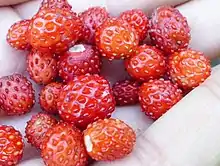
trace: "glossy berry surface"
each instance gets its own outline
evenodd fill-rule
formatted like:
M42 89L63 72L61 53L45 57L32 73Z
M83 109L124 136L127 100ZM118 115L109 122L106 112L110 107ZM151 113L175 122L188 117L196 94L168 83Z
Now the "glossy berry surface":
M102 24L102 25L97 28L96 35L96 44L99 50L102 55L103 56L111 60L116 59L123 59L131 57L134 53L137 46L139 42L139 38L137 32L126 22L120 19L119 19L111 18L113 19L109 19Z
M83 136L81 132L76 128L69 124L60 122L48 130L44 138L41 149L42 149L41 154L42 157L46 166L58 166L62 165L69 166L85 166L87 165L88 157L83 141Z
M46 132L57 123L57 120L51 116L45 113L39 113L35 115L27 122L27 125L25 129L26 136L28 143L29 143L33 146L39 149L42 143L43 137L44 137Z
M170 54L179 51L188 47L190 39L191 39L190 30L189 26L185 17L180 13L178 9L171 7L170 7L163 6L158 8L154 11L150 21L149 28L149 34L152 40L152 43L156 45L159 49L163 50L166 54Z
M136 55L135 55L128 60L127 59L126 66L125 64L127 70L131 77L137 80L142 81L147 81L151 79L156 79L162 77L166 72L166 59L162 51L153 46L143 45L141 46L139 46L136 51Z
M78 44L80 45L76 45L63 54L59 60L58 63L59 76L61 77L64 82L69 82L67 81L73 80L74 77L77 76L88 74L99 74L101 69L101 58L98 51L97 50L94 46L83 44Z
M194 50L190 49L175 53L169 57L168 64L168 71L170 78L173 82L176 82L179 86L180 87L186 90L188 89L192 89L198 86L206 80L211 74L211 68L210 61L205 57L204 53Z
M57 104L60 92L63 86L63 84L55 82L51 83L47 85L41 90L39 98L39 102L42 109L48 113L52 114L56 114L58 113Z
M159 79L161 80L151 80L148 82L141 85L139 92L139 99L142 109L142 111L146 113L146 115L153 119L153 120L157 120L159 118L164 114L178 102L182 99L182 92L177 86L170 81L168 80Z
M21 160L23 155L24 147L23 139L21 133L17 130L10 126L2 125L0 125L0 165L3 166L8 166L17 165L20 161Z
M65 85L61 91L58 104L58 108L61 118L65 121L73 123L78 127L83 129L87 127L87 125L99 119L103 119L107 117L110 117L112 113L115 109L115 102L113 94L108 81L101 77L97 75L84 75L75 77L73 81L71 81Z
M84 132L84 141L88 154L94 159L98 161L112 161L114 160L123 158L130 154L133 149L134 145L136 141L136 136L132 128L130 127L122 121L121 121L117 119L106 119L102 120L99 120L89 125L87 129Z
M30 81L25 77L19 74L12 74L14 75L5 76L1 78L0 79L0 108L8 115L21 115L31 111L32 108L35 103L35 97L34 90Z

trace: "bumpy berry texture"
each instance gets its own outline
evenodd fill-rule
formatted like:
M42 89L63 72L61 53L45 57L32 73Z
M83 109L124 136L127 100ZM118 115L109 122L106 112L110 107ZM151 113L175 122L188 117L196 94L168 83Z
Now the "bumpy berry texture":
M143 41L147 36L149 20L148 19L144 12L140 9L131 9L133 10L129 10L122 13L120 13L122 14L118 17L124 20L132 27L136 30L139 36L140 41Z
M148 116L154 120L156 120L159 118L171 108L178 102L182 99L182 92L177 86L170 81L168 80L159 79L161 80L151 80L148 82L143 84L140 88L139 95L139 99L143 112L145 112L147 116Z
M44 137L46 132L57 123L57 120L51 116L47 114L43 113L39 113L35 115L27 122L27 125L25 129L25 133L26 133L25 137L27 138L28 143L29 143L33 146L39 149L42 143L43 137Z
M203 82L210 76L211 72L211 67L210 62L205 56L202 52L197 51L190 49L175 53L169 57L168 64L168 72L170 77L172 81L177 83L180 87L186 90L188 89L192 89L198 86Z
M81 44L77 45L76 45L63 54L59 60L58 63L59 76L61 77L64 82L69 82L67 81L73 80L74 77L77 76L88 74L98 74L100 73L101 65L101 58L98 51L97 50L94 46L83 44L84 45Z
M122 106L125 105L132 105L138 103L138 97L139 83L135 81L129 80L122 80L124 81L119 81L114 84L112 88L113 90L114 98L115 96L116 105Z
M124 122L117 119L106 119L102 120L99 120L89 125L87 129L84 132L84 142L86 146L86 149L89 155L94 159L100 161L100 160L105 161L112 161L118 159L124 158L125 157L132 152L134 146L136 141L136 137L135 133L131 127L124 123Z
M29 27L29 37L30 43L32 47L38 50L43 52L48 51L59 54L60 53L66 51L72 46L75 44L75 43L79 38L81 34L82 28L82 24L80 20L76 14L70 10L66 9L54 8L55 9L47 8L39 11L33 18L31 23Z
M92 7L81 13L80 14L80 18L84 26L83 27L83 31L82 40L86 43L91 44L95 44L95 32L97 28L98 27L102 24L110 17L108 12L107 12L105 8L97 7Z
M58 106L59 113L62 119L68 122L74 123L78 127L83 129L87 127L87 125L99 119L103 119L111 116L111 114L115 109L115 102L113 94L108 81L101 77L97 75L85 75L81 76L74 77L74 80L69 82L61 91L59 99Z
M152 40L152 43L156 45L159 48L168 54L173 53L182 49L184 49L188 47L190 39L191 39L190 30L189 26L185 17L176 9L172 7L163 7L163 6L156 9L151 17L150 23L149 26L149 34Z
M28 54L27 59L27 71L28 71L31 78L33 80L38 84L47 84L53 81L56 77L58 72L57 71L57 61L53 58L53 54L49 53L43 53L39 51L35 50L33 50Z
M24 114L31 111L32 108L35 103L35 99L34 92L31 82L25 77L19 74L12 74L14 75L6 76L0 78L0 109L4 111L7 115L19 115Z
M30 20L23 20L18 22L17 22L11 26L9 30L8 29L7 37L7 41L10 45L12 47L19 50L26 50L30 48L30 45L28 39L28 29L30 22Z
M43 0L41 4L40 10L47 8L58 8L62 9L65 8L71 10L72 6L69 4L67 0Z
M42 109L48 113L52 114L56 114L58 113L57 104L60 92L63 86L61 83L54 82L52 83L51 83L47 85L41 90L39 100L40 105Z
M96 35L96 44L98 48L102 55L103 56L111 60L116 59L123 59L131 57L134 53L137 46L139 42L139 38L137 32L126 22L120 19L119 19L111 18L113 19L109 19L102 24L102 25L97 28Z
M76 128L69 124L65 123L59 123L54 126L48 130L43 140L42 147L41 155L44 161L45 165L50 166L58 166L62 165L67 166L85 166L87 165L88 157L83 141L83 136L81 132Z
M132 77L137 80L142 81L147 81L151 79L156 79L162 77L166 72L166 59L162 51L153 46L141 45L143 46L139 46L136 51L136 55L127 60L125 65L127 70L131 77Z
M8 166L17 165L22 158L23 155L24 145L21 133L13 128L14 127L4 125L0 125L0 165L3 166Z

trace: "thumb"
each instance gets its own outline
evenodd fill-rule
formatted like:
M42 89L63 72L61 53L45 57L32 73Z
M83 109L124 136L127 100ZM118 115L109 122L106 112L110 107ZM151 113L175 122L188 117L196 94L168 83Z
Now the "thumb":
M29 0L6 0L8 1L4 0L0 0L0 6L5 6L12 5L20 3L27 1Z

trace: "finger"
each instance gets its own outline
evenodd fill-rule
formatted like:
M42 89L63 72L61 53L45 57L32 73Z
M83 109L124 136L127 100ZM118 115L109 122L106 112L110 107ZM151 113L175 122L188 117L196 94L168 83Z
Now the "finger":
M191 30L192 37L190 46L195 49L197 49L204 52L205 54L211 58L213 58L217 57L220 52L220 16L219 9L220 1L218 0L198 0L196 1L192 1L181 6L179 8L183 15L187 17ZM204 12L207 8L212 10L212 12Z
M120 14L122 12L129 9L139 8L144 10L147 14L149 14L153 11L152 10L159 6L164 5L170 5L175 6L179 4L185 3L186 2L190 0L146 0L148 1L144 0L106 0L107 4L107 7L109 11L110 11L112 15L116 16Z
M17 4L28 1L30 0L6 0L8 1L4 0L0 0L0 6L5 6Z

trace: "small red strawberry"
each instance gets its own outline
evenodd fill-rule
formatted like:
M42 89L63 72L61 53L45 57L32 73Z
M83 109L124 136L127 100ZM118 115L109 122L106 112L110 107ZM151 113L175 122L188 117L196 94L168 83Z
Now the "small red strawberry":
M78 44L80 45L76 45L63 54L59 60L58 63L59 76L63 79L64 82L67 82L71 80L76 76L84 75L88 73L91 74L98 74L100 73L101 65L101 58L99 54L99 53L94 46L82 44Z
M75 43L79 38L81 34L82 28L82 24L76 13L72 12L71 10L58 8L47 8L39 11L33 18L31 23L29 27L29 37L30 43L32 47L40 51L45 52L49 51L53 53L57 53L58 54L62 52L67 51L70 47L74 45Z
M143 112L145 112L147 116L151 117L153 120L157 120L159 118L171 108L178 102L182 99L182 92L177 86L170 81L168 80L159 79L161 80L151 80L148 82L143 84L140 88L139 95L139 99Z
M61 165L66 166L86 166L88 161L88 157L83 141L83 136L81 132L76 128L69 124L61 122L55 125L46 132L41 148L42 149L41 154L42 157L46 166L59 166Z
M53 58L53 54L44 52L44 53L41 52L36 50L32 50L27 57L27 70L29 73L32 80L39 84L47 84L53 81L57 75L57 61Z
M0 109L4 111L7 115L19 115L24 114L30 111L35 103L35 97L34 90L30 81L25 77L19 74L12 74L14 75L6 76L0 78Z
M131 57L134 53L137 46L139 42L139 38L137 32L126 22L120 19L111 18L113 19L109 19L102 24L102 25L97 28L96 35L96 44L98 48L102 55L102 56L106 57L111 60L116 59L123 59Z
M12 126L0 125L0 165L3 166L8 166L17 165L22 158L23 154L24 146L23 139L21 133L13 128Z
M139 36L140 41L143 41L147 36L148 27L149 21L147 17L144 12L140 9L131 9L133 10L128 10L122 13L121 14L119 17L120 18L126 21L127 21L128 24L134 28L137 32Z
M126 124L124 122L117 119L105 119L103 120L99 120L89 125L85 131L84 132L84 141L88 154L94 159L100 161L100 160L105 161L112 161L118 159L124 158L125 157L132 152L134 146L136 141L136 135L132 128Z
M19 50L26 50L30 48L30 44L29 43L27 34L29 25L30 24L30 20L24 20L17 22L11 26L9 30L8 29L7 37L7 41L10 45L12 47Z
M170 56L168 62L168 72L170 77L172 81L177 83L180 87L186 90L192 89L198 86L203 82L210 76L211 72L211 66L210 62L205 56L202 52L197 51L190 49L186 50L184 50L180 52L177 52Z
M43 2L41 4L40 10L42 10L46 8L58 8L63 9L63 8L71 10L72 8L72 7L68 2L67 0L43 0Z
M57 114L58 112L57 108L57 104L60 92L63 86L61 83L60 83L55 82L51 83L47 85L41 90L39 100L40 105L43 110L49 113L53 114Z
M161 77L165 74L166 70L166 64L165 59L166 61L164 54L160 50L153 46L141 45L143 46L139 46L136 51L136 55L132 57L128 60L126 62L126 67L129 74L135 79L141 81L147 81L151 79L156 79Z
M27 125L25 129L26 136L28 143L29 143L33 146L39 149L42 143L43 137L44 137L46 132L57 123L57 120L51 116L47 114L43 113L39 113L35 115L27 122Z
M138 83L135 81L127 80L123 80L125 81L120 81L115 83L113 86L113 92L116 102L116 104L121 106L126 105L132 105L138 103L138 97L139 83Z
M83 129L87 127L87 125L99 119L103 119L111 116L111 114L115 109L115 101L108 81L101 77L97 75L84 75L82 76L78 76L74 78L74 80L69 82L61 91L59 99L58 106L59 113L62 119L68 122L74 123L78 127Z
M84 25L82 39L83 37L83 41L89 44L95 44L95 34L96 28L100 26L102 24L110 17L108 12L107 12L105 8L99 7L92 7L88 9L80 14L80 18Z
M157 8L154 12L151 18L149 26L149 34L152 40L153 44L154 44L159 48L168 54L173 53L182 49L184 49L188 47L190 39L191 39L190 30L189 26L186 19L178 10L178 9L171 7L167 7L164 6Z

